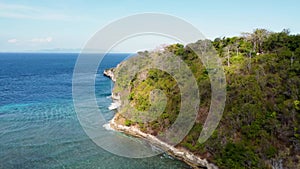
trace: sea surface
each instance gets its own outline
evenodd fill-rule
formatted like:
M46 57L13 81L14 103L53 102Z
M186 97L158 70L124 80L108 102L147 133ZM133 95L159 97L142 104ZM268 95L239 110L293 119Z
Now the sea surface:
M189 168L187 165L164 154L158 155L153 157L136 159L117 156L101 148L91 141L80 125L75 112L72 97L72 81L73 71L78 54L28 53L0 53L0 169L19 169L75 168L81 168L88 169L92 168L107 169L145 169L149 168L162 169ZM123 60L129 56L129 54L110 54L106 55L99 68L96 80L96 95L99 108L104 117L108 120L112 118L115 112L108 109L112 102L110 97L111 93L112 83L110 79L102 75L103 69L114 67Z

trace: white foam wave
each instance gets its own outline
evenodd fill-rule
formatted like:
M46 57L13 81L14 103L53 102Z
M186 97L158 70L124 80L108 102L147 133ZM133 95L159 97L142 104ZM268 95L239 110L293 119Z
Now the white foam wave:
M107 130L114 130L110 127L110 123L107 123L102 126Z
M115 102L111 103L111 104L108 108L109 110L113 110L118 108L120 105L120 103L118 102Z

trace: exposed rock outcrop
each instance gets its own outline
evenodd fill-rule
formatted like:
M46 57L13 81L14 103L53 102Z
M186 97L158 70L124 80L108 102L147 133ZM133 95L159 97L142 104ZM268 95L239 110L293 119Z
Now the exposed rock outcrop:
M113 72L114 70L114 68L112 68L104 70L104 73L103 74L108 77L111 78L111 79L114 83L116 80L116 79Z

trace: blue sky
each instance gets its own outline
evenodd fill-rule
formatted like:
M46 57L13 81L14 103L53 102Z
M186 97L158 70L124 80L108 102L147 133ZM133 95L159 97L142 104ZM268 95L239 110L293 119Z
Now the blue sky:
M28 1L14 0L0 0L0 52L42 51L79 51L94 33L106 25L120 18L134 14L146 12L155 12L169 14L176 16L185 20L197 27L205 36L211 39L218 37L240 35L241 32L250 32L256 28L265 28L272 31L280 31L284 28L289 28L293 34L300 33L300 1L296 0L238 0L209 0L205 1L197 0L187 2L182 0L178 1L158 1L154 0L150 1L126 0L122 1L118 0L112 1L88 0L32 0ZM148 37L144 39L133 40L125 45L118 47L116 51L133 52L142 43L149 47L159 45L152 42L146 43L146 39L153 39ZM155 42L172 43L172 41L167 39L163 39Z

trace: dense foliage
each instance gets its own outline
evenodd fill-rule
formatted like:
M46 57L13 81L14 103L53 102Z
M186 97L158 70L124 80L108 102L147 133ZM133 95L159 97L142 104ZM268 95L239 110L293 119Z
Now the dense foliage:
M227 98L225 110L220 124L209 140L202 144L197 141L210 106L210 80L207 71L199 59L189 47L178 44L167 46L164 50L181 57L189 66L197 80L201 98L201 102L196 123L190 132L179 145L215 163L221 168L272 168L270 167L300 168L300 85L300 35L290 35L288 29L278 33L270 32L264 29L257 29L252 33L244 33L241 37L218 38L211 42L215 48L223 62L227 83ZM154 88L163 90L168 98L166 109L156 120L146 123L125 119L126 125L137 125L144 131L156 135L168 128L175 120L179 112L180 92L175 80L168 74L156 69L152 69L147 72L142 72L147 77L142 79L138 75L131 82L130 104L140 110L145 110L150 107L149 94ZM144 52L139 55L150 55L152 52Z

